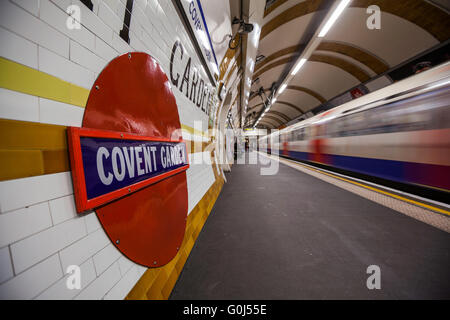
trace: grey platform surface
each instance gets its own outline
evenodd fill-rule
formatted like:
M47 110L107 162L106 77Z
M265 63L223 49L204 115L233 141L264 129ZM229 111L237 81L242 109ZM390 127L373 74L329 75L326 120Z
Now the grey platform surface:
M450 299L450 235L423 223L284 165L280 164L279 173L273 176L260 176L260 165L234 165L226 183L188 259L171 295L170 299L427 299ZM366 286L367 275L366 270L369 265L378 265L381 269L381 290L368 290Z

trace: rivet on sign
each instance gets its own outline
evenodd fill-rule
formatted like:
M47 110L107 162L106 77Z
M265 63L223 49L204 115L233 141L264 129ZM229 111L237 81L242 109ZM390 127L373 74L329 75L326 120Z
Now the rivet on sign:
M129 53L128 56L129 59L131 59L131 53Z
M117 241L116 239L116 244L119 244L120 242L119 238Z
M99 86L97 85L94 87L98 90L99 90Z
M179 249L179 247L177 247L177 252Z
M128 192L131 192L131 188L130 189L129 187Z
M152 263L155 265L158 263L155 261Z
M123 138L123 134L121 134L122 139Z

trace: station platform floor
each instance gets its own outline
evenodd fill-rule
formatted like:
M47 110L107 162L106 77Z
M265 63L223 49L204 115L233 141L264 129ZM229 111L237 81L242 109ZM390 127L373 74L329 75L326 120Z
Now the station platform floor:
M233 165L223 189L198 239L172 292L171 299L450 299L450 235L447 230L449 217L430 212L419 213L426 216L424 222L406 214L408 210L396 209L409 204L396 204L397 199L386 200L388 204L361 195L362 191L346 189L338 183L321 178L317 172L298 169L281 161L277 175L260 176L261 165ZM366 269L372 265L379 266L381 273L381 289L367 289L366 282L369 276ZM435 226L425 220L430 218L439 220Z

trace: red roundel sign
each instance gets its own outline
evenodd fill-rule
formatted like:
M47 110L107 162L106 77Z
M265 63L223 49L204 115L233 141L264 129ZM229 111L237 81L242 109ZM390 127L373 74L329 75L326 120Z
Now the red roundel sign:
M176 101L167 77L155 59L144 53L129 53L112 60L101 73L94 84L89 96L83 120L82 128L69 128L68 135L71 163L77 211L81 212L94 208L99 220L110 239L119 250L132 261L145 266L154 267L165 265L175 256L181 245L184 236L188 205L187 181L185 172L189 166L186 145L183 140Z

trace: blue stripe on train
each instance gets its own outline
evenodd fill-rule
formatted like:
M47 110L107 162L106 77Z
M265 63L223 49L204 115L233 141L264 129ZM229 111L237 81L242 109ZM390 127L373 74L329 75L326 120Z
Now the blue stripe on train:
M376 159L357 157L327 154L327 158L330 162L325 164L342 169L379 177L400 182L407 182L407 178L405 175L405 162L390 160ZM307 161L311 159L309 156L310 154L306 152L299 152L289 151L289 156L295 159Z

